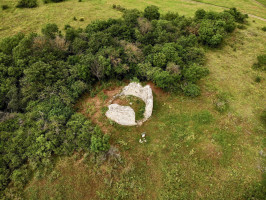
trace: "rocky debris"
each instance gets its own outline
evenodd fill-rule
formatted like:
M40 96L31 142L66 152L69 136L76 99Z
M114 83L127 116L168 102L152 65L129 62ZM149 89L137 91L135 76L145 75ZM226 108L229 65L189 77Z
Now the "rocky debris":
M146 137L146 132L143 132L141 135L141 139L139 139L139 143L144 143L142 142L146 143L147 141L145 137Z
M131 107L127 106L123 106L116 104L112 104L107 107L109 108L107 112L106 111L106 116L110 119L121 125L129 126L133 126L138 124L135 121L135 113L133 109Z
M137 125L143 125L141 124L147 120L147 119L151 117L153 108L153 96L151 87L148 85L144 86L146 87L141 86L141 84L133 82L134 83L131 83L127 86L123 88L122 92L116 95L111 99L110 103L111 103L117 98L121 96L128 96L130 95L135 96L141 99L145 102L145 107L144 118L136 122L135 117L135 113L133 109L131 107L127 106L121 106L117 104L113 104L109 105L109 109L106 113L106 116L110 119L118 123L118 124L130 126Z

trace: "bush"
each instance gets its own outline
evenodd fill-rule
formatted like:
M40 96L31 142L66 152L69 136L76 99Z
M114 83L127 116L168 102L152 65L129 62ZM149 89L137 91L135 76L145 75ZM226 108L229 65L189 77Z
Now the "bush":
M266 54L261 55L257 56L257 60L258 62L253 64L253 69L265 70L264 71L266 70Z
M266 26L265 26L261 28L263 32L264 31L265 33L266 29Z
M248 15L247 14L243 14L240 12L235 8L230 8L230 10L228 10L224 11L229 13L235 18L236 22L243 23L244 23L246 18L248 18Z
M91 151L95 153L104 152L108 151L110 147L109 140L110 137L107 135L103 135L98 127L96 127L95 130L96 134L91 137Z
M173 76L167 71L161 71L163 72L157 71L153 76L153 80L157 86L164 89L168 89L168 90L176 86L177 81L175 80L174 76Z
M188 84L184 84L182 87L182 89L183 91L186 96L195 97L199 96L201 92L200 91L200 90L199 86L196 85L192 83L186 83Z
M140 15L140 12L136 9L131 9L133 10L128 10L124 12L123 17L126 23L126 24L135 26L137 24L137 20Z
M213 103L215 104L215 108L218 112L222 113L226 112L229 108L229 102L228 98L229 98L227 94L223 93L222 93L218 95L217 96L217 100Z
M48 24L43 28L41 29L43 30L41 30L44 36L45 35L47 38L54 39L56 35L59 31L58 26L55 24Z
M219 24L215 24L213 21L207 20L203 20L200 25L199 31L199 35L200 39L203 43L208 45L212 47L216 47L222 43L223 39L223 35L221 35L222 31L222 30L218 32L217 30L222 29L222 27L219 27L215 28L215 26L219 26Z
M163 53L158 53L154 55L153 58L153 64L155 67L164 68L166 65L166 60L167 62L166 57Z
M260 76L256 76L255 81L256 83L260 83L261 81L261 77Z
M4 10L5 10L9 8L9 6L7 5L3 5L1 6L3 11Z
M146 7L144 11L144 17L150 20L150 21L153 20L158 20L160 17L159 8L156 6L152 5L147 7Z
M261 113L260 118L264 126L266 126L266 110L265 110Z
M17 6L15 7L22 8L33 8L38 6L37 1L38 0L19 0Z
M204 19L205 15L206 15L206 11L203 9L198 9L195 13L195 18L198 19Z
M66 1L64 0L44 0L42 1L46 4L47 3L52 3L50 2L56 3Z
M203 77L207 75L209 72L210 71L206 68L204 68L196 64L191 65L193 66L188 67L183 70L183 76L185 80L191 82L191 83L195 83Z

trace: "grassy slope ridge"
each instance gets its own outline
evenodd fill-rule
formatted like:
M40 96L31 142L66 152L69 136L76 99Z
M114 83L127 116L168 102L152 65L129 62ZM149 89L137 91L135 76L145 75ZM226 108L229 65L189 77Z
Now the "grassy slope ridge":
M260 4L262 4L266 5L266 1L264 0L259 1L251 0L218 0L220 1L214 0L197 0L195 1L200 2L214 5L221 6L229 8L234 7L236 7L243 12L247 12L245 13L256 15L263 18L266 18L266 13L265 11L266 7L262 5Z
M48 23L57 23L62 30L65 24L69 24L74 27L79 27L84 28L90 22L97 19L106 19L111 17L114 18L121 16L121 13L117 12L111 8L113 4L118 4L127 8L133 8L144 9L148 4L153 4L159 7L162 12L173 11L183 15L192 16L197 9L202 8L207 10L220 11L224 9L212 6L200 4L196 2L185 0L170 0L166 1L152 0L148 1L136 0L110 0L106 1L102 0L82 0L82 2L78 2L78 0L70 0L60 3L55 3L43 4L41 0L39 0L39 7L30 9L19 9L15 7L17 0L2 0L0 4L2 5L6 4L10 6L9 10L0 11L0 38L10 35L13 35L21 31L26 33L33 32L39 32L44 25ZM235 3L235 1L224 1L220 4L218 0L216 5L222 5L230 7L235 6L245 12L266 18L265 13L265 9L252 1L248 1L240 0L244 3ZM83 22L79 21L82 16L86 20ZM77 17L77 21L73 21L73 17Z

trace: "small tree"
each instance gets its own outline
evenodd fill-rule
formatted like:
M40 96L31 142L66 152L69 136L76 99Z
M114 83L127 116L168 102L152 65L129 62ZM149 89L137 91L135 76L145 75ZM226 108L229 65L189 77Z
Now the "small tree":
M43 28L42 29L42 33L48 38L55 39L56 35L59 31L58 26L55 24L48 24Z
M144 11L144 17L150 20L156 20L160 18L159 8L156 6L152 5L147 7L146 7Z
M200 90L199 86L195 85L197 84L190 83L186 83L188 84L184 84L182 87L183 91L186 96L195 97L199 96L200 94Z
M17 6L15 7L22 8L33 8L38 6L37 1L38 0L19 0Z

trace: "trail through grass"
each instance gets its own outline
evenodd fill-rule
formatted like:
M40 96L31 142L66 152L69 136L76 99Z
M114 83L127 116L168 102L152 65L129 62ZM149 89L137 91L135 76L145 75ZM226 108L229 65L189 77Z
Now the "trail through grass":
M77 28L79 27L84 28L92 21L98 19L116 18L121 16L121 13L111 8L113 4L116 4L131 9L135 8L143 10L148 5L152 4L158 6L163 14L168 11L177 12L181 15L193 16L196 10L201 8L206 10L221 11L225 9L223 8L217 7L206 4L200 4L196 1L184 0L169 0L165 1L153 0L148 1L136 0L111 0L107 1L97 0L83 0L80 2L77 0L70 0L59 3L53 3L45 4L40 0L38 8L26 9L20 9L15 7L17 0L1 0L0 5L8 5L10 8L6 10L1 10L0 15L0 38L13 35L19 32L29 33L30 32L40 32L43 26L48 23L56 23L62 31L66 24L70 24L72 26ZM235 6L245 12L262 17L266 18L266 8L259 5L250 0L241 2L237 1L214 1L202 0L201 2L214 4L220 6L231 7ZM79 20L84 17L84 22ZM77 20L73 20L75 16Z

